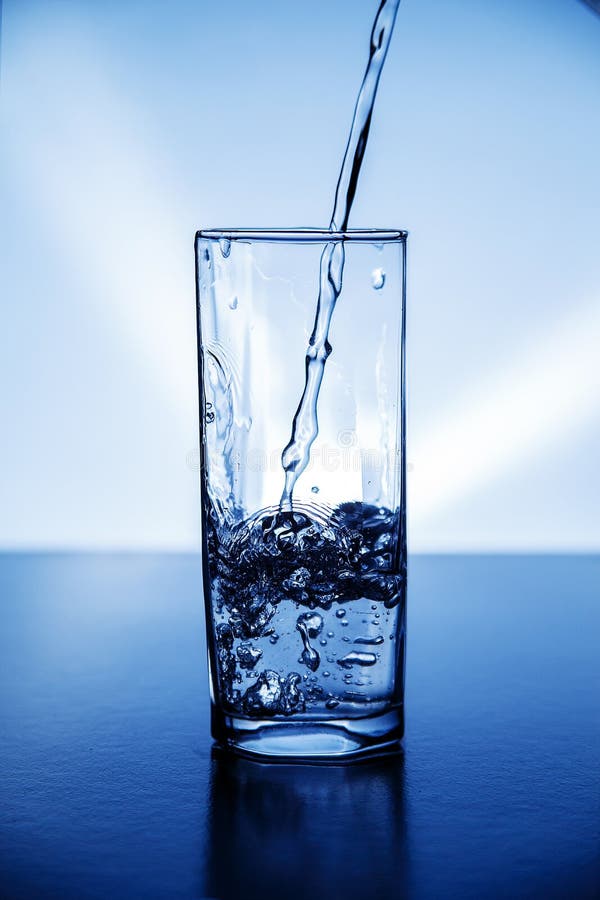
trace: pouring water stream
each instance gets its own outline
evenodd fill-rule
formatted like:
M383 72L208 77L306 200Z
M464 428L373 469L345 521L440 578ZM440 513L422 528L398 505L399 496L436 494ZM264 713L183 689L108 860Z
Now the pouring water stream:
M337 300L341 292L345 257L344 242L340 240L327 242L320 259L319 290L315 320L305 358L305 383L302 395L293 419L290 439L282 453L281 460L285 475L285 482L280 504L281 511L291 511L292 497L297 480L308 465L311 448L318 434L317 404L327 359L332 349L328 339L331 321ZM334 206L329 228L332 233L344 232L347 227L368 138L378 85L390 42L400 0L381 0L371 33L369 59L356 102L351 128L336 188Z

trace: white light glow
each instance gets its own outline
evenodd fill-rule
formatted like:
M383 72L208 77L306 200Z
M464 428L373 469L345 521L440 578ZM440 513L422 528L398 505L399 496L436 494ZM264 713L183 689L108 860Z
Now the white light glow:
M598 399L600 395L600 304L596 302L572 311L547 333L541 332L519 357L507 361L502 371L483 381L468 396L461 399L441 417L422 429L410 444L409 457L415 463L409 477L409 507L411 523L422 531L423 524L446 507L491 481L521 460L533 457L554 442L558 442L592 417L598 415Z
M26 194L33 200L41 231L53 236L58 253L63 252L78 280L90 286L89 296L97 297L116 332L121 332L149 372L159 374L157 386L180 411L182 419L189 417L195 370L193 243L193 227L185 225L192 217L181 210L160 176L160 167L146 152L139 111L128 105L99 60L98 47L72 26L62 37L58 29L49 42L36 31L28 35L18 65L29 73L10 94L4 110L10 125L7 131L11 168L20 178Z

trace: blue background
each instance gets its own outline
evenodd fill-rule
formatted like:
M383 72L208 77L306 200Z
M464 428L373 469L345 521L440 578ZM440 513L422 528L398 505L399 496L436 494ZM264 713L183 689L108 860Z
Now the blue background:
M324 225L329 219L333 190L365 58L375 2L305 0L301 3L250 2L5 0L2 17L0 208L3 318L0 383L4 435L0 471L0 545L9 548L198 548L199 541L193 266L192 240L197 226ZM596 472L600 419L600 267L598 215L600 204L600 18L577 0L456 0L403 0L383 78L352 225L409 228L409 531L412 550L597 550L600 545L600 482Z

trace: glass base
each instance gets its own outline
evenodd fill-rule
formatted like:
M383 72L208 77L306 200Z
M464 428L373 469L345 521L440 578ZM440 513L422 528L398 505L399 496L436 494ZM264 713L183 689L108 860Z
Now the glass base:
M241 755L254 758L267 758L271 761L296 759L307 761L342 761L398 752L404 732L404 716L402 707L391 708L381 713L361 718L331 719L250 719L224 713L213 706L212 715L212 735L219 745Z

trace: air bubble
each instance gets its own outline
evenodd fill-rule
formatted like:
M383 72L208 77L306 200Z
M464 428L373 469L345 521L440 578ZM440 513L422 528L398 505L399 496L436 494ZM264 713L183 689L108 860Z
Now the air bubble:
M316 612L314 613L305 613L298 617L297 624L298 629L301 630L302 625L304 627L309 637L314 638L322 631L323 625L323 618Z
M229 303L229 307L232 311L233 310L237 309L238 305L238 298L235 294L230 300Z
M386 276L384 270L381 268L377 268L372 271L371 278L372 287L376 290L382 289L385 283Z
M352 651L338 660L338 665L344 668L350 668L356 666L372 666L376 664L377 658L375 654L366 652Z
M225 258L229 257L231 250L231 241L226 238L219 238L219 244L222 256Z
M255 684L248 688L243 698L243 709L246 714L262 717L266 714L274 715L279 714L289 715L294 712L300 712L304 710L305 703L303 693L297 688L301 679L299 674L292 672L285 679L272 669L260 673Z
M311 487L311 492L315 494L319 493L319 487L315 485Z
M317 670L320 664L320 658L319 653L310 645L309 638L314 638L318 636L322 630L323 626L323 618L317 613L304 613L297 618L296 628L300 632L303 642L304 648L299 661L305 665L313 672Z
M236 651L240 667L246 670L252 670L263 655L263 651L259 648L255 648L249 643L241 643L238 647Z

